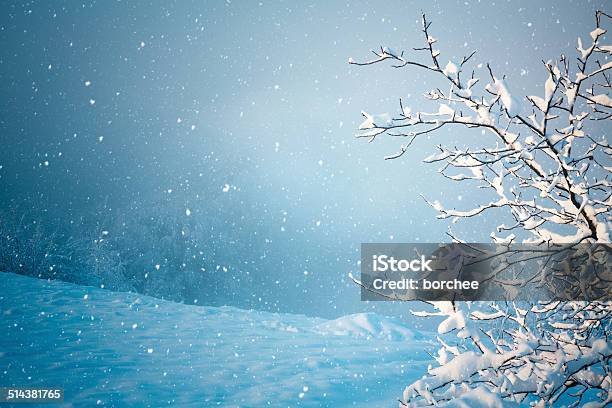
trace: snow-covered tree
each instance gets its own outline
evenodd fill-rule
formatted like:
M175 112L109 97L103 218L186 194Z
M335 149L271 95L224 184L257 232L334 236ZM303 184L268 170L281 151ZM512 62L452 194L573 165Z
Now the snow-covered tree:
M13 209L0 212L0 272L12 272L37 277L43 279L68 279L75 276L72 259L76 251L75 241L66 237L58 226L40 223L36 216L28 213L19 213ZM78 283L85 283L82 279Z
M139 208L123 208L115 213L110 213L106 205L97 211L98 216L90 223L83 222L57 226L45 221L44 213L21 214L17 209L0 212L0 272L12 272L44 279L55 279L119 291L132 291L170 300L207 305L229 303L244 295L252 282L245 253L253 246L236 232L227 229L225 223L234 222L235 218L200 212L187 215L183 203L159 203L143 211Z
M437 201L427 201L438 213L441 219L468 219L490 211L504 211L514 219L511 225L500 224L490 237L497 244L509 244L520 241L548 248L561 245L610 243L612 192L612 149L608 141L609 122L612 118L611 45L605 45L605 23L611 16L598 10L595 27L586 42L578 38L576 61L563 55L556 61L544 61L545 80L543 94L519 98L510 92L510 85L488 63L470 70L475 51L458 61L446 61L438 48L438 42L430 33L430 22L422 16L423 46L400 52L384 47L373 51L375 58L362 62L349 59L351 65L370 65L391 61L394 68L413 68L425 70L442 79L448 87L433 89L424 95L437 106L433 111L413 111L400 100L400 113L376 115L362 112L365 119L357 136L373 141L385 135L405 139L399 150L385 159L398 159L406 153L413 142L422 137L430 138L441 128L454 126L482 130L482 146L475 149L437 145L438 152L424 159L428 163L443 163L440 172L446 178L491 192L494 199L465 210L450 209ZM551 301L528 304L492 302L431 302L435 311L415 311L415 315L441 318L436 366L429 369L425 376L405 389L400 406L476 406L499 407L526 402L542 407L557 403L569 406L604 407L612 403L612 348L610 344L611 307L609 302L567 302ZM463 241L449 229L449 235L456 243Z

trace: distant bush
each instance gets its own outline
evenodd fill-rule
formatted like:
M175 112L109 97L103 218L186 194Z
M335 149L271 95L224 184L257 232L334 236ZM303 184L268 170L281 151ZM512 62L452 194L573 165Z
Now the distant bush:
M58 234L43 226L39 222L28 220L25 215L17 216L13 213L7 212L0 214L0 271L10 271L21 274L46 279L66 279L71 275L68 271L72 256L72 247Z
M17 273L44 279L56 279L119 291L132 291L166 299L188 303L211 304L231 303L245 290L250 274L233 265L241 265L240 258L245 246L236 239L223 234L219 219L214 217L186 217L177 210L161 206L149 210L147 214L128 211L101 221L99 216L95 225L81 225L61 228L39 221L45 217L18 215L13 212L0 212L0 271Z

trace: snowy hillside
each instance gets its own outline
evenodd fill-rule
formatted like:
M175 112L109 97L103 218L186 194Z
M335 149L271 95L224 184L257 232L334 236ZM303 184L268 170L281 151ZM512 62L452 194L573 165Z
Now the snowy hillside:
M0 383L4 386L48 386L65 388L65 406L169 406L192 407L226 406L231 407L346 407L395 407L404 387L423 373L429 362L427 337L412 331L399 322L372 314L359 314L330 321L297 315L247 311L229 307L193 307L133 294L118 293L60 282L51 282L10 274L1 274L0 320Z

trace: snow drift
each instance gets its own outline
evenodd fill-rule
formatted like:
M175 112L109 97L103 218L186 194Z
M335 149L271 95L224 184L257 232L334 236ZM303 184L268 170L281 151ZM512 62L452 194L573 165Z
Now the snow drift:
M347 336L393 340L398 341L404 341L418 339L422 341L423 337L420 333L407 328L403 323L396 319L389 318L385 318L373 313L360 313L346 316L320 324L316 328L320 333Z
M100 406L112 407L151 406L207 407L211 406L240 407L280 406L293 407L395 406L405 384L420 377L431 359L424 351L431 347L422 336L403 326L401 322L370 314L359 314L331 321L297 315L242 310L230 307L198 307L174 303L136 294L114 292L55 281L46 281L2 272L0 298L0 368L0 382L3 386L38 387L64 387L66 396L63 407Z

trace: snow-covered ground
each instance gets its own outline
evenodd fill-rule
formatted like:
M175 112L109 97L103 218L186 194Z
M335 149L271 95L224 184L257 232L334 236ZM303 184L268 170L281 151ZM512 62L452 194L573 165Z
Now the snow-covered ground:
M4 273L0 277L0 386L64 387L66 397L63 406L148 406L207 407L211 406L246 407L396 407L404 387L423 374L431 359L424 351L431 350L430 335L425 336L409 329L401 322L371 314L358 314L331 321L297 315L248 311L230 307L198 307L179 304L139 295L113 292L55 281L51 282Z

